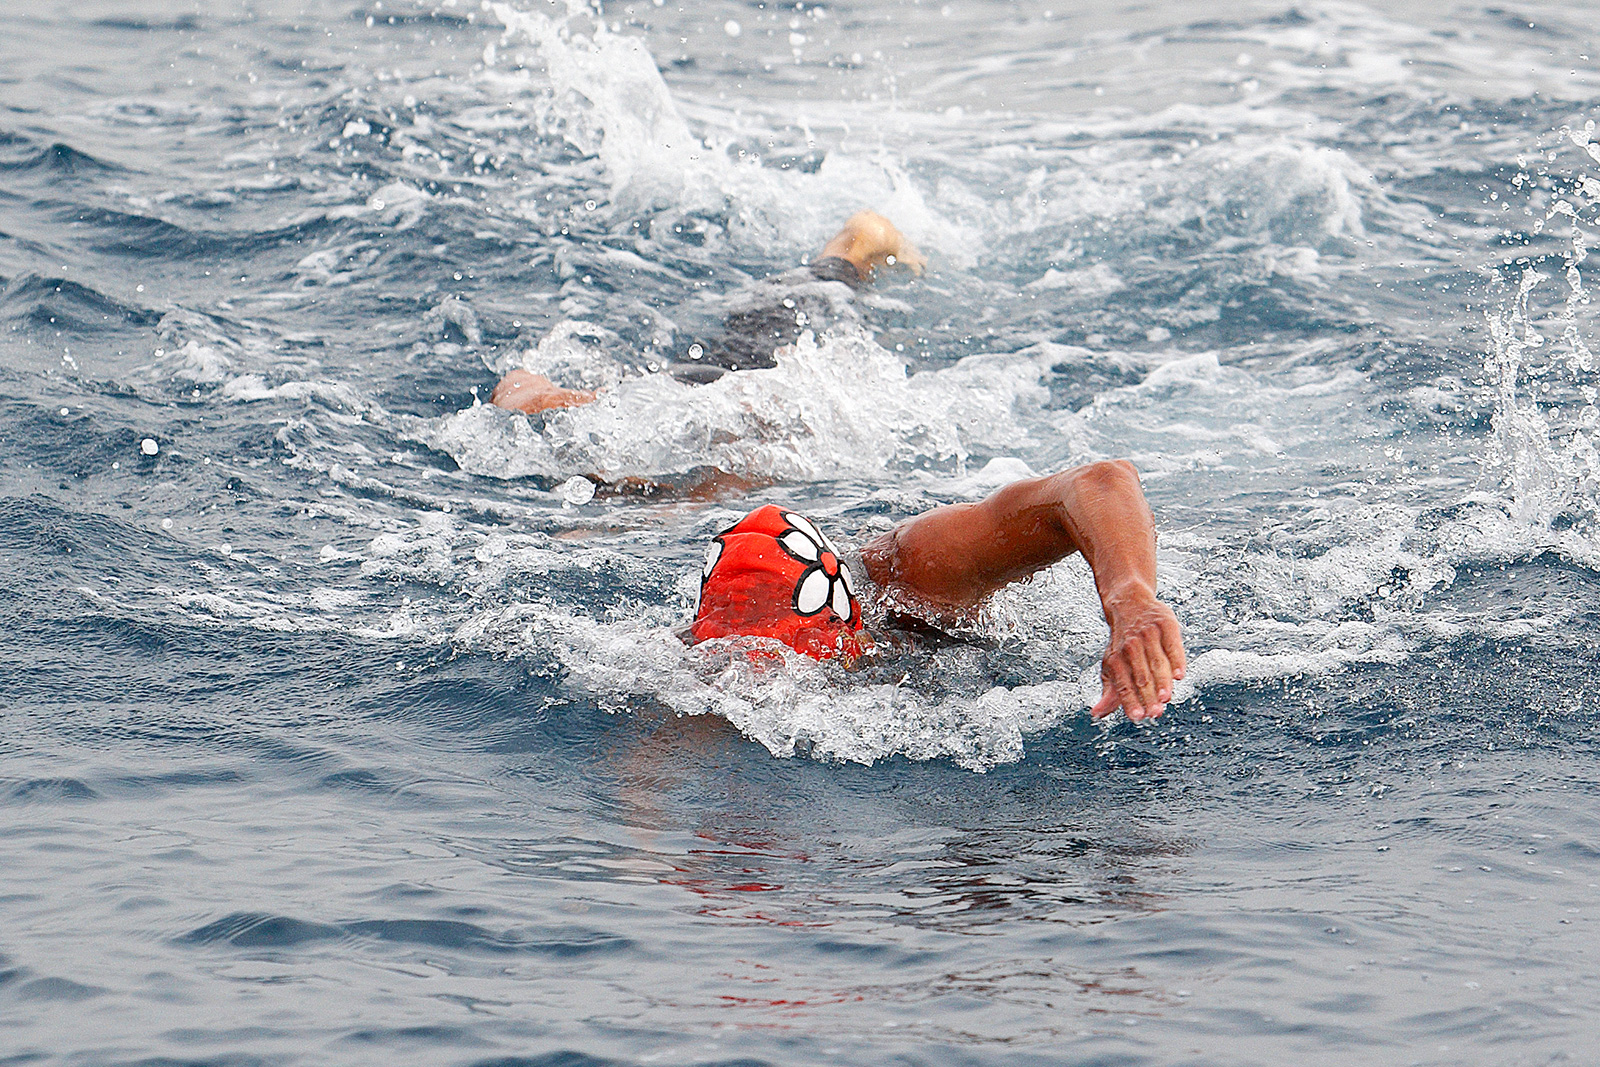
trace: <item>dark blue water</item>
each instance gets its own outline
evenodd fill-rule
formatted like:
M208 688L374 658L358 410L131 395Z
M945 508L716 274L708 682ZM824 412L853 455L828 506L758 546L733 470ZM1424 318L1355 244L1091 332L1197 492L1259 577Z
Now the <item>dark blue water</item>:
M1600 829L1595 740L1600 432L1587 254L1600 204L1596 5L912 3L466 4L32 2L0 11L0 1063L509 1065L1538 1064L1589 1062L1600 1017ZM1161 529L1162 590L1187 629L1191 677L1157 726L1088 722L1104 628L1081 562L1001 595L970 642L906 651L864 672L800 661L761 669L678 643L706 537L758 502L801 506L846 540L1025 474L1115 455L1138 463ZM742 285L802 262L859 207L889 214L930 257L928 276L886 278L849 320L781 355L779 367L692 389L654 371L714 326ZM477 402L514 365L603 393L594 406L530 421ZM712 492L719 471L754 488Z

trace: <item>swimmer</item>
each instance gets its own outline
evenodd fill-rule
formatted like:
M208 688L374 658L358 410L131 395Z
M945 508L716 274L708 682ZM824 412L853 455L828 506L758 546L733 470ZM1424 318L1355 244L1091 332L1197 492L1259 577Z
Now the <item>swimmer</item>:
M852 292L864 287L876 273L895 266L921 274L927 261L888 219L868 210L853 215L805 269L785 273L752 287L742 306L728 316L722 336L688 346L685 360L671 364L665 370L681 380L697 384L711 381L730 371L776 367L775 350L796 340L807 329L818 330L838 315ZM596 399L595 391L559 387L547 377L521 368L510 371L493 389L491 404L532 415L547 410L580 406ZM833 294L818 283L836 283Z
M1135 468L1127 462L1102 462L1011 484L978 503L943 506L906 521L864 547L858 555L865 581L858 594L850 568L827 537L803 516L771 505L758 509L713 539L705 564L696 616L683 635L690 643L739 636L773 638L806 655L852 663L875 647L862 613L863 599L882 640L893 630L957 625L971 618L989 596L1077 551L1089 562L1111 635L1101 666L1102 694L1090 712L1100 719L1120 708L1132 722L1161 716L1186 668L1180 629L1173 612L1156 598L1155 529ZM900 266L921 274L926 261L887 219L866 210L851 217L803 272L789 272L753 288L746 307L729 315L723 337L689 348L690 361L669 365L668 372L688 382L711 381L730 371L774 367L774 351L837 311L825 287L832 282L847 297L883 269ZM595 392L560 387L543 376L521 369L509 372L492 393L492 404L529 414L590 403Z
M991 594L1077 551L1088 561L1111 635L1101 663L1102 694L1090 713L1099 720L1120 708L1134 722L1160 717L1172 696L1173 681L1184 677L1186 660L1179 625L1172 611L1156 597L1155 525L1134 467L1126 461L1093 463L1052 475L1013 482L979 503L945 505L903 522L861 549L859 557L866 581L860 586L832 542L809 519L771 504L759 508L714 539L706 557L696 615L685 636L691 643L737 636L773 638L808 656L853 663L875 645L862 615L865 606L875 626L950 624L970 617Z

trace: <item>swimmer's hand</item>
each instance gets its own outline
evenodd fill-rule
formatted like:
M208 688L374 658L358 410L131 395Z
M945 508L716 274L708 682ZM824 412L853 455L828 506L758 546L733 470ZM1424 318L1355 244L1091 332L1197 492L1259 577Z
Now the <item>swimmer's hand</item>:
M830 240L821 252L821 257L835 257L844 259L852 264L863 279L868 278L875 270L890 266L903 266L919 276L925 271L927 260L903 234L885 217L872 211L860 211L847 220L841 231Z
M556 408L575 407L592 402L596 395L593 391L568 389L556 385L547 377L519 368L511 371L497 384L491 396L490 403L506 409L532 414Z
M1108 596L1105 605L1112 632L1102 663L1103 695L1090 711L1093 719L1105 718L1120 706L1128 719L1135 722L1160 717L1172 695L1174 680L1184 677L1186 662L1180 628L1172 611L1145 589L1136 589L1125 596Z

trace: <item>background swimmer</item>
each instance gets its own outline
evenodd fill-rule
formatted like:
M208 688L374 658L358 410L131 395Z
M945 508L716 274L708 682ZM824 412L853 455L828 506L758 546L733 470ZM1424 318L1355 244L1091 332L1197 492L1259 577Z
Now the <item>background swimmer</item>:
M687 346L684 360L667 366L667 371L685 382L708 382L731 370L762 369L775 367L774 350L797 339L805 330L818 330L847 311L851 293L868 283L876 271L899 265L921 274L927 261L888 219L870 210L853 215L806 268L785 272L751 287L727 318L722 335ZM491 394L491 404L530 414L552 409L578 406L595 400L596 391L561 387L545 376L519 367L506 374Z

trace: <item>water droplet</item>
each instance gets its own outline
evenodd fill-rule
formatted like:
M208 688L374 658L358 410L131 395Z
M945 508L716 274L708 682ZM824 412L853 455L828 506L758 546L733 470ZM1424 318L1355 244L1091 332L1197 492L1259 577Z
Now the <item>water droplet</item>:
M140 443L140 451L147 456L154 456L158 454L159 450L159 444L154 438L145 438Z
M593 482L583 476L574 476L559 486L557 491L566 506L579 506L589 502L595 497L595 487Z

